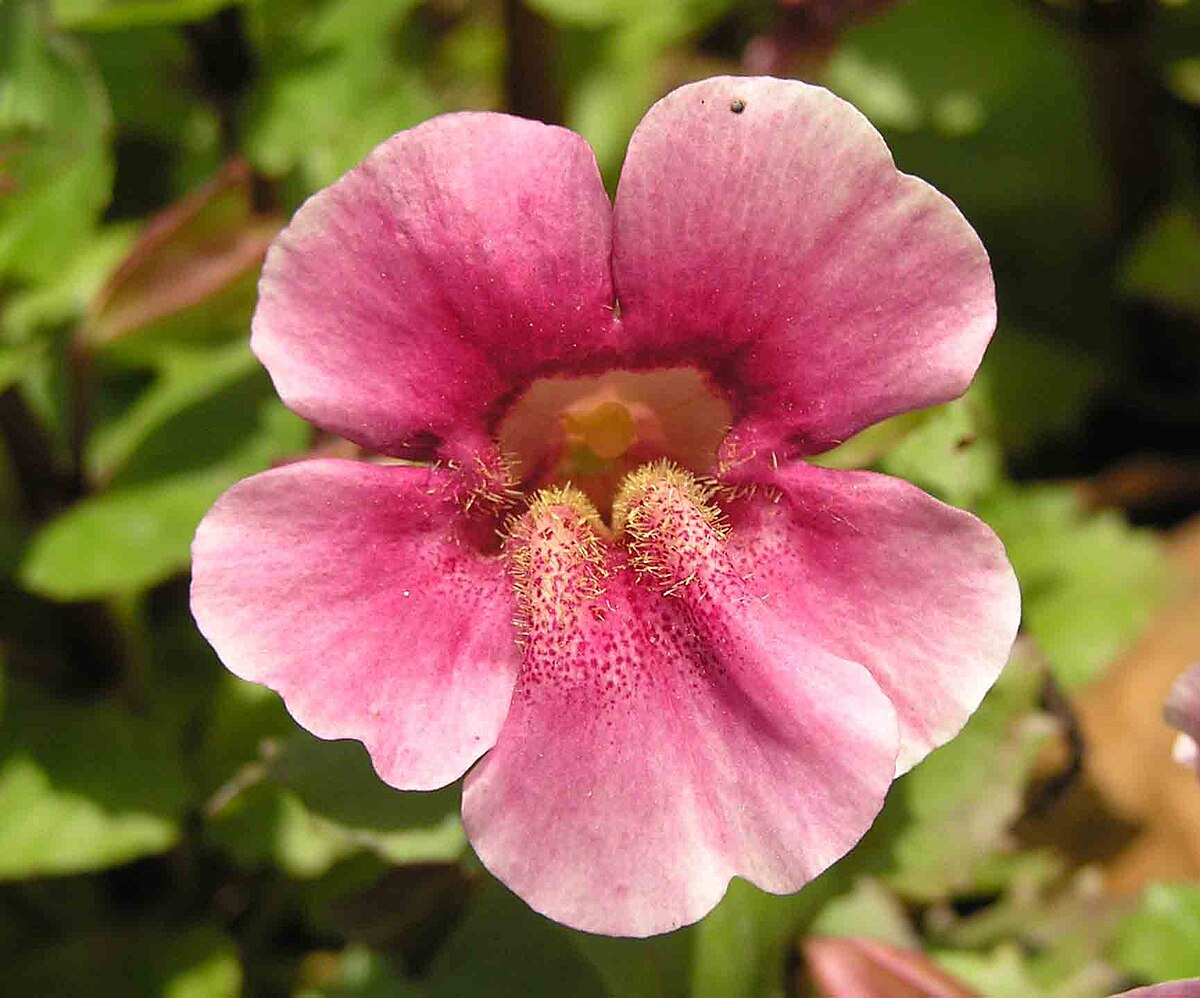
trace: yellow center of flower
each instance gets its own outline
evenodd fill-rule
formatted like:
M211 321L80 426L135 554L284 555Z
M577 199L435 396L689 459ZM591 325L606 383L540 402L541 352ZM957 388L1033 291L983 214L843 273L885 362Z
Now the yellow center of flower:
M698 370L683 367L646 372L612 371L598 376L540 379L514 402L496 428L501 450L511 458L520 487L527 492L569 484L588 498L604 519L610 515L615 494L628 474L663 458L695 474L708 475L715 470L718 450L731 422L732 409Z
M562 414L562 423L569 445L567 460L572 464L586 468L612 461L624 455L637 440L637 428L629 409L620 402L608 400L583 411L566 410Z

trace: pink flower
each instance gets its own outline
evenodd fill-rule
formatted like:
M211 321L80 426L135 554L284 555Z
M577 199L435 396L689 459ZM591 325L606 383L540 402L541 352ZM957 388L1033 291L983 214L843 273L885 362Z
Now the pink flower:
M977 993L944 971L925 953L904 949L875 939L811 936L801 944L810 975L819 994L832 998L944 998L977 998Z
M1137 988L1122 992L1112 998L1200 998L1200 978L1192 978L1166 982Z
M404 789L440 788L465 772L464 827L485 866L536 909L571 926L605 934L650 935L694 921L711 909L736 873L773 892L793 892L849 850L871 824L893 779L959 730L1001 670L1017 628L1019 593L999 540L978 520L888 476L821 469L803 462L882 418L956 397L970 381L994 327L994 289L984 248L952 203L920 180L898 173L881 138L857 111L819 87L770 79L717 78L678 89L651 109L632 139L614 206L607 198L587 143L572 132L498 114L449 114L396 136L301 208L267 255L252 342L286 404L318 425L382 454L433 461L428 467L318 459L280 467L233 486L203 521L194 544L193 613L231 671L279 691L299 723L323 738L360 738L384 781Z
M1164 709L1165 718L1170 725L1179 731L1173 751L1176 762L1194 769L1200 777L1200 665L1195 665L1176 678Z

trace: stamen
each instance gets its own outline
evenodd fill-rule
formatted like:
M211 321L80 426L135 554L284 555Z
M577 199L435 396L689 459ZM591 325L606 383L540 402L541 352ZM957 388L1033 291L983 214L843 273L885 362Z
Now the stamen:
M570 486L539 491L527 511L510 522L506 546L516 598L518 634L527 645L537 645L543 658L567 651L567 644L578 639L580 615L602 616L606 576L604 535L609 534L594 506L582 492Z
M684 367L641 372L612 370L601 375L539 379L515 401L496 427L499 448L514 457L519 484L527 491L570 483L585 494L607 519L617 486L634 468L662 457L700 474L715 470L718 452L733 415L730 407L699 370Z
M613 511L614 534L625 540L632 562L639 573L653 577L664 585L664 595L677 595L680 587L689 586L696 574L696 568L710 558L726 536L727 528L722 512L713 500L714 489L687 472L664 460L642 467L625 478L614 502Z

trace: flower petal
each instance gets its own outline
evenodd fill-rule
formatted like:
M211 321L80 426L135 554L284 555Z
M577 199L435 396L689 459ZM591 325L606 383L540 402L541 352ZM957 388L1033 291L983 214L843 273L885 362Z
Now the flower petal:
M439 117L384 141L363 163L306 202L267 254L251 341L285 402L297 413L327 429L384 453L429 455L443 439L442 456L462 456L487 435L489 406L518 388L541 367L598 348L615 332L609 263L611 208L589 145L570 131L504 115L463 113Z
M868 472L836 471L798 464L779 469L760 490L727 506L732 524L728 551L733 562L749 579L750 586L795 623L796 628L832 653L866 666L896 707L902 736L898 772L903 772L956 734L993 684L1007 660L1019 624L1021 594L999 538L973 515L943 504L903 480Z
M1200 665L1194 665L1175 679L1164 709L1166 720L1172 727L1200 742Z
M832 998L849 998L856 995L865 998L977 998L977 993L944 971L925 953L905 949L871 938L857 938L810 936L801 944L810 972L822 995Z
M1180 732L1174 747L1174 755L1177 762L1194 769L1200 775L1200 695L1200 665L1194 665L1176 678L1164 708L1165 721Z
M1114 995L1113 998L1200 998L1200 978L1194 978L1165 982L1137 988Z
M628 334L648 356L693 358L709 369L743 407L737 440L747 449L795 454L819 453L884 417L953 398L967 388L995 325L994 287L985 249L953 203L922 181L898 172L882 138L859 112L826 90L792 80L721 77L679 88L652 107L631 140L615 201L614 280Z
M689 579L660 583L635 572L618 549L603 548L605 561L587 578L588 547L552 542L553 528L530 532L545 542L528 552L523 592L544 596L533 608L526 654L507 720L495 748L467 775L463 801L464 825L482 863L535 909L567 925L597 933L640 936L664 932L698 919L714 906L735 873L772 892L793 892L844 854L869 827L881 805L894 771L897 735L892 707L865 670L807 643L749 595L725 560L710 528L693 516L675 533L701 539L708 554L693 561ZM570 566L562 553L573 551L577 561Z
M473 525L459 512L454 481L446 471L319 459L289 465L243 480L225 493L199 526L193 548L192 610L200 628L231 672L279 691L297 722L321 737L363 740L382 779L404 789L431 789L453 781L494 742L506 712L518 664L511 624L511 590L499 556L480 554L467 535Z

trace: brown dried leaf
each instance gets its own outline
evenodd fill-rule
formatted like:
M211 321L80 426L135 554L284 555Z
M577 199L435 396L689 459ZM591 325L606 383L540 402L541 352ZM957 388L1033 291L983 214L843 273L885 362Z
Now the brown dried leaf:
M1116 894L1133 894L1153 880L1186 880L1200 878L1200 784L1192 771L1172 762L1173 729L1163 719L1163 707L1177 676L1200 657L1200 519L1177 530L1168 541L1168 560L1176 567L1177 589L1128 652L1099 680L1081 692L1072 702L1082 737L1082 780L1045 818L1029 823L1020 831L1026 844L1051 845L1077 863L1098 863L1104 871L1107 890Z

